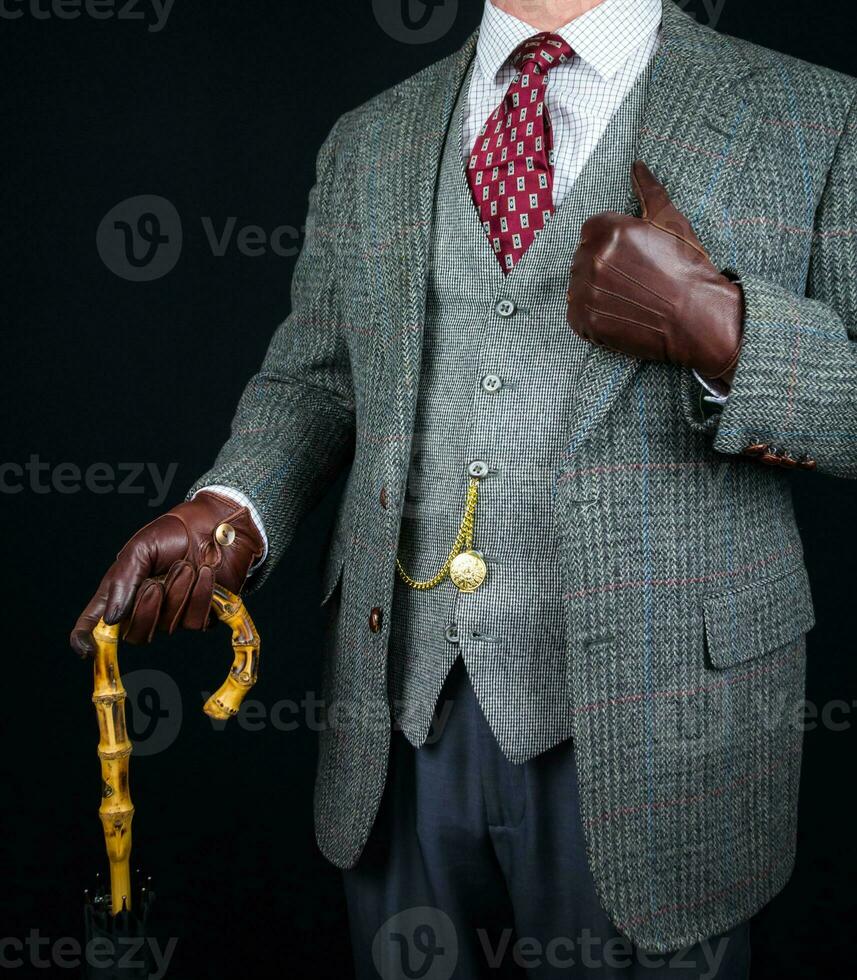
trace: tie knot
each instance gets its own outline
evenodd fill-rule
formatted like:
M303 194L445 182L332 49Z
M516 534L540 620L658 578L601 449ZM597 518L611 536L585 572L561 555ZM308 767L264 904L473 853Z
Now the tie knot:
M544 32L536 35L521 44L512 54L510 60L514 67L521 71L531 68L537 74L546 73L558 65L567 61L573 57L574 53L572 48L563 38L556 34Z

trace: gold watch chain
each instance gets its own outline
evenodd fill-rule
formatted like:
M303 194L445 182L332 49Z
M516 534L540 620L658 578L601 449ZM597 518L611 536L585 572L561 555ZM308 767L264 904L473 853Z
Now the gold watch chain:
M434 588L441 584L449 574L453 562L462 552L470 551L473 547L476 508L477 504L479 479L473 476L468 486L465 509L458 533L449 555L444 564L433 578L422 581L417 580L408 575L398 557L395 562L401 579L411 588L420 591Z

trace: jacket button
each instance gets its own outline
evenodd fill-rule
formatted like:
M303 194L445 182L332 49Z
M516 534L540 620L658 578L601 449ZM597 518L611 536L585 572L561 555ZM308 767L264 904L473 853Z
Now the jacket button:
M813 471L817 469L817 464L815 460L805 455L798 460L798 466L803 469Z
M388 492L386 486L382 486L379 496L380 505L384 510L388 509L389 503L389 497Z
M382 609L378 607L373 607L369 616L369 627L372 633L377 633L381 632L383 615Z
M779 465L781 458L780 450L774 447L768 447L760 457L760 461L764 464L769 465Z
M760 443L751 443L742 450L742 454L748 456L760 456L768 451L768 445L764 443Z

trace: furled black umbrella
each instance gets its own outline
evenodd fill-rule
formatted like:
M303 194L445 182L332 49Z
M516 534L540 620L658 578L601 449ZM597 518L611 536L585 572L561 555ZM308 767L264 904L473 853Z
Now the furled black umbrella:
M97 884L93 896L86 892L84 910L86 941L84 951L83 980L147 980L156 974L158 967L153 958L151 941L154 925L152 918L155 897L148 882L132 897L133 912L127 904L114 915L110 891Z

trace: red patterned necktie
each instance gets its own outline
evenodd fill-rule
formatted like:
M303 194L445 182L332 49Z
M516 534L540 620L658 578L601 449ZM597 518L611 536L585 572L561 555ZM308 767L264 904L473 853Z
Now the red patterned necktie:
M504 272L508 274L525 253L554 211L553 192L552 132L545 96L548 71L573 57L571 46L556 34L540 33L518 47L509 60L518 70L502 102L487 120L475 142L467 167L468 182L485 231Z

